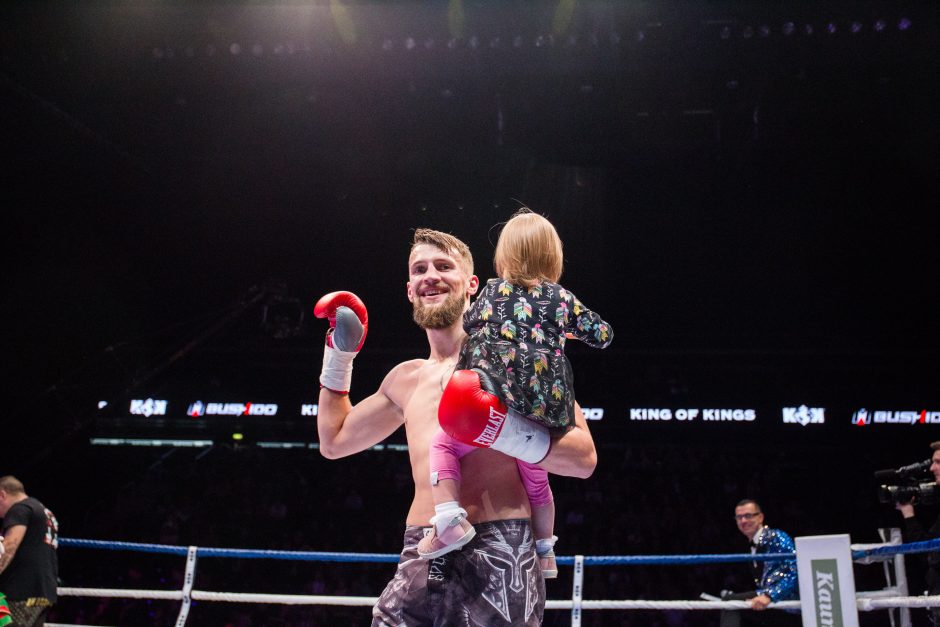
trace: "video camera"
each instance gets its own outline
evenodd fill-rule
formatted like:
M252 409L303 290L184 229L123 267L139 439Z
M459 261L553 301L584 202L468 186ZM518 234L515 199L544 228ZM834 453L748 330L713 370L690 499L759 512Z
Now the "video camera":
M915 500L920 503L925 504L940 502L940 486L934 481L924 481L929 477L928 473L931 463L931 458L927 460L894 469L879 470L874 473L875 478L886 483L879 486L878 495L880 503L909 503Z

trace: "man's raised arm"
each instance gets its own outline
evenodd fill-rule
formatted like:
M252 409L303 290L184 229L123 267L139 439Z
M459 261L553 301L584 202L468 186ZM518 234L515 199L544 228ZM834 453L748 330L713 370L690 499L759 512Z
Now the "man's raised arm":
M385 394L386 382L381 390L354 406L347 396L351 383L353 361L364 342L368 329L368 314L365 306L355 294L340 291L325 295L315 305L314 312L317 317L328 319L330 324L325 340L323 366L320 377L320 389L317 424L321 454L330 459L346 456L366 449L383 440L403 423L403 413Z
M357 404L353 407L347 395L339 395L323 387L320 392L317 422L317 427L321 454L328 459L334 459L357 453L383 441L404 423L402 411L380 390Z

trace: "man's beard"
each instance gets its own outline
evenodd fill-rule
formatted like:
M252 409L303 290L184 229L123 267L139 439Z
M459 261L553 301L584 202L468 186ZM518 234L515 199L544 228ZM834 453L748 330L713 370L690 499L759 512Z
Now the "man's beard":
M413 303L413 318L416 324L423 329L444 329L449 327L462 317L466 304L462 293L450 293L442 304L435 306L420 305L420 298L416 297Z

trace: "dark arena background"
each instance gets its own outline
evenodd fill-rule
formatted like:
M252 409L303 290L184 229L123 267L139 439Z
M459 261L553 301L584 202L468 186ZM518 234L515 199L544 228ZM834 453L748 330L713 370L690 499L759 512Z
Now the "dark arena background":
M759 499L771 524L795 536L849 533L853 542L877 542L879 528L900 526L900 514L880 497L874 472L925 460L940 434L938 243L940 9L931 2L351 1L197 3L143 0L131 2L4 2L0 7L0 80L5 248L3 474L14 474L58 516L61 537L230 548L397 553L412 488L403 431L369 452L330 462L317 452L316 408L325 323L311 315L317 297L332 290L353 290L370 307L370 334L356 363L351 398L361 400L402 360L428 356L424 334L411 322L406 265L412 231L421 225L451 232L471 244L480 278L491 277L495 227L523 204L553 220L566 247L564 283L615 327L616 341L604 352L569 343L577 390L599 450L598 468L587 481L556 477L558 555L629 555L745 552L731 513L739 498ZM377 596L395 565L208 558L200 560L197 588L238 592ZM691 599L749 585L746 564L593 567L585 572L585 599ZM61 547L59 555L62 586L180 590L184 557ZM369 608L196 602L188 620L195 625L364 625ZM49 620L75 625L172 625L180 602L62 597ZM585 625L718 626L718 612L594 611L583 614ZM859 590L884 586L881 566L855 568ZM547 584L549 599L571 599L572 568ZM924 591L924 558L909 556L911 594ZM570 611L546 610L545 625L571 624ZM863 625L889 625L885 611L863 614ZM927 504L917 512L929 523L937 512Z

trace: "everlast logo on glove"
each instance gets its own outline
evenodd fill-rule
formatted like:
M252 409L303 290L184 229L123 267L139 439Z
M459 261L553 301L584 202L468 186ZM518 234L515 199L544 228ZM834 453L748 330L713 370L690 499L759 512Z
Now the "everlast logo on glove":
M489 411L489 416L486 427L480 435L473 441L482 446L487 447L491 446L495 440L506 418L506 414L498 411L494 408L490 406Z

